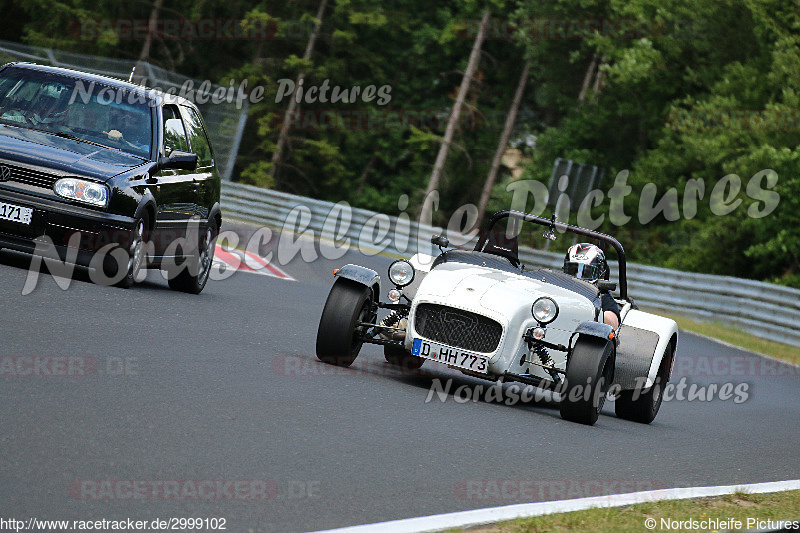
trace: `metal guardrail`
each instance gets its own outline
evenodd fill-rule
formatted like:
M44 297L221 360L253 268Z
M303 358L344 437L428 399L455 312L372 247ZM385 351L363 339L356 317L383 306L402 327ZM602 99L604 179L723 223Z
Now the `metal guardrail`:
M800 290L741 278L684 272L629 262L627 266L629 292L638 304L668 309L702 319L714 319L744 330L753 335L800 347ZM478 240L430 226L360 208L351 208L345 203L338 204L231 182L224 182L222 189L223 216L301 233L309 231L326 240L342 243L347 238L354 247L369 255L384 251L401 255L410 255L417 252L435 253L429 238L434 234L445 234L453 245L469 247ZM557 253L520 248L520 259L525 265L558 269L562 266L563 256Z

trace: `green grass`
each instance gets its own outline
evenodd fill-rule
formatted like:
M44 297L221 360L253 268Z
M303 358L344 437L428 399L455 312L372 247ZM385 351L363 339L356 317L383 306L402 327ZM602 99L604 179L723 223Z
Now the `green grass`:
M652 310L657 314L668 317L676 321L680 329L694 332L721 340L748 350L800 365L800 348L777 342L759 338L749 334L745 331L728 326L718 322L702 322L664 310Z
M721 521L733 519L741 521L743 530L747 532L747 519L770 520L800 520L800 490L768 494L750 494L740 493L719 497L653 502L614 508L601 508L522 519L469 529L452 529L451 532L488 533L523 533L568 532L573 533L622 532L643 533L649 531L697 531L697 529L673 529L661 528L661 519L683 521L692 519L699 520L717 519ZM647 518L656 519L656 529L648 530L644 525ZM713 529L699 529L703 531L713 531Z

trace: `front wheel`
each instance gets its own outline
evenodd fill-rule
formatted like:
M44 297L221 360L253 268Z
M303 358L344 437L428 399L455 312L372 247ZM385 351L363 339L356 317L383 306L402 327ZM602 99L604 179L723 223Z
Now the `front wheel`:
M368 287L349 280L337 279L330 292L322 313L319 325L316 343L316 352L319 359L326 363L344 367L348 367L354 362L363 344L363 337L368 328L358 323L373 323L376 317L372 301L372 290Z
M654 383L645 393L640 388L629 390L621 391L615 402L615 414L620 418L646 424L651 423L655 418L663 401L663 389L667 382L674 352L674 347L671 343L665 352Z
M123 288L130 288L137 282L142 281L144 272L147 267L147 232L149 228L149 215L146 210L135 221L129 251L128 249L129 257L125 276L115 284Z
M589 425L595 424L603 407L606 395L613 381L615 360L613 344L603 339L591 337L580 336L576 342L570 355L566 371L566 384L561 393L560 414L564 419Z
M217 220L211 217L207 224L205 233L198 236L197 253L187 260L185 264L180 266L180 271L174 275L170 274L168 281L169 287L174 290L195 294L201 293L207 283L215 252L215 244L218 231Z

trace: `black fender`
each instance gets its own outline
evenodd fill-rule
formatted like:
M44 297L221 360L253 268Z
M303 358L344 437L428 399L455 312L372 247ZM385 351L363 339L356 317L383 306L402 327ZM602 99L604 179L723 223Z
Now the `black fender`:
M346 279L370 288L373 293L374 301L378 302L380 293L380 278L377 272L371 269L361 266L352 264L348 264L336 270L334 275L337 279Z
M209 212L208 220L211 220L212 218L216 218L218 222L217 229L219 231L221 231L222 221L222 214L221 207L219 203L220 202L216 202L211 208Z
M604 323L593 321L585 321L576 328L575 333L582 336L588 336L601 338L607 341L611 340L615 337L611 335L614 331L610 325Z
M616 375L616 359L617 339L613 328L609 325L604 323L593 321L585 321L578 326L574 332L573 337L584 338L595 338L611 345L611 351L609 357L613 357L615 362L614 369L614 378ZM568 358L572 355L572 349L575 345L571 338L570 343L570 351ZM615 381L612 376L612 383Z
M157 207L156 200L148 188L140 199L134 214L134 220L140 216L145 210L149 209L151 212L150 220L153 227L155 226Z

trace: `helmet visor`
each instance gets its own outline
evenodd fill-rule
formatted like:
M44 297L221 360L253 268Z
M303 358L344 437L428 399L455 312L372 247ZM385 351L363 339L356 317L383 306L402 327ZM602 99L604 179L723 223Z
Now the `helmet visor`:
M600 267L593 265L575 262L566 262L564 266L564 271L565 273L581 279L590 279L592 280L599 279L602 275Z

